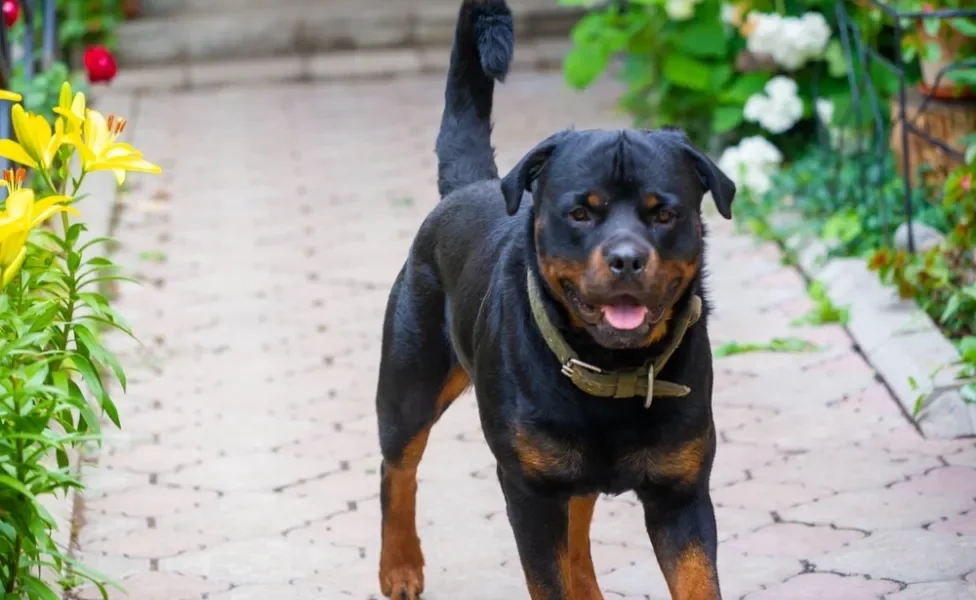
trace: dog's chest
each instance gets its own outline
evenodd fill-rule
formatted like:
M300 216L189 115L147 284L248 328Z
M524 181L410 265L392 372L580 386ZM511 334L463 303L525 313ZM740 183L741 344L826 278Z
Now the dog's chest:
M652 485L693 485L707 461L708 442L705 436L668 444L620 445L606 439L597 439L591 436L560 436L520 428L516 430L513 442L513 449L525 477L531 482L565 488L572 492L574 487L583 491L600 491L606 493L617 493Z

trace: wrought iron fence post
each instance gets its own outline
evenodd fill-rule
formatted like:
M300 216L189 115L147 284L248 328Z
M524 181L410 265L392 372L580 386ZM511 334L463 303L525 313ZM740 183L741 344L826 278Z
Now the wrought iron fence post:
M57 57L57 38L56 15L56 8L57 0L43 0L42 31L42 45L43 51L42 60L42 64L45 69L49 68L53 64Z
M23 43L23 63L25 83L33 79L35 66L34 51L34 5L33 0L21 0L23 9L24 27L25 33Z
M898 116L901 127L900 133L902 149L902 163L904 198L906 214L907 240L909 252L915 253L915 244L913 226L913 210L911 177L909 172L911 168L909 138L909 133L907 125L906 92L903 56L901 51L904 33L900 19L894 18L895 42L899 51L895 52L899 86L898 93L899 99Z

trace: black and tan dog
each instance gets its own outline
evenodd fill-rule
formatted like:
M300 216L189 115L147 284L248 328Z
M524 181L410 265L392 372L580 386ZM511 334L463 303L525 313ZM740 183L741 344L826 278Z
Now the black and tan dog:
M466 0L461 6L447 82L444 112L437 144L441 201L424 222L391 292L385 319L377 403L382 460L382 547L379 577L382 594L400 600L416 600L424 589L423 558L415 522L416 475L433 423L471 383L475 387L484 435L497 460L497 471L532 600L602 600L590 555L589 530L597 495L635 491L643 505L647 530L674 600L720 600L716 568L716 527L708 484L717 440L711 412L712 368L702 284L704 238L700 203L709 190L723 216L730 218L735 185L677 130L562 131L539 143L500 181L489 139L494 80L503 80L513 55L512 15L503 0Z

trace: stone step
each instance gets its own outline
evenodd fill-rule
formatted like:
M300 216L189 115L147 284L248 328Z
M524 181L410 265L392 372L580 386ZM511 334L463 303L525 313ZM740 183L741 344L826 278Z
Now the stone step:
M396 9L391 9L391 0L280 0L272 6L265 0L155 0L144 7L150 14L126 23L118 31L118 60L124 66L160 65L231 59L261 58L294 54L309 54L340 50L446 45L451 43L458 5L456 0L396 0ZM517 23L516 32L520 40L566 35L579 17L579 10L558 5L557 0L509 0Z
M319 54L208 61L160 66L135 67L121 70L118 76L104 91L136 92L195 89L244 85L257 85L277 83L382 78L427 75L435 76L432 84L441 87L448 67L450 48L446 46L434 47L337 51ZM564 37L528 41L517 46L512 67L512 73L520 73L559 70L571 44Z

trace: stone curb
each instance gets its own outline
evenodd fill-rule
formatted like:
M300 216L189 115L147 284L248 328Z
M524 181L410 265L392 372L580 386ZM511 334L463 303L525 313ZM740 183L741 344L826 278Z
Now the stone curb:
M821 241L798 234L786 240L785 247L797 253L799 268L808 278L823 284L831 300L838 306L846 306L850 313L846 327L862 353L891 391L905 412L928 438L947 439L976 435L976 406L966 403L962 397L957 379L960 372L958 351L930 318L914 301L900 299L894 289L883 284L875 273L870 271L862 258L838 258L826 260L827 248ZM922 409L913 417L919 401Z
M190 63L185 65L123 69L111 85L110 90L136 92L202 89L232 85L262 85L304 81L325 81L357 79L376 79L423 74L445 74L451 50L448 46L410 49L378 50L362 50L325 53L307 56L297 55L271 58ZM548 70L561 68L562 59L570 46L565 37L522 42L517 46L512 71Z

